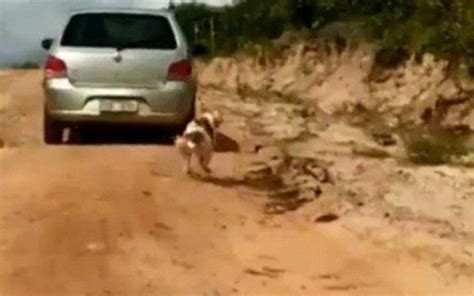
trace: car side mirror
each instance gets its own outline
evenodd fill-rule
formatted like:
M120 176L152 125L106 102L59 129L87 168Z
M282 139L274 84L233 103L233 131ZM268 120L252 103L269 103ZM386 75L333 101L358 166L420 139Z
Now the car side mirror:
M48 51L51 47L54 41L53 39L47 38L48 39L43 39L41 42L41 44L42 48Z
M208 48L205 45L201 44L195 44L192 49L192 55L195 56L201 56L208 55L210 53Z

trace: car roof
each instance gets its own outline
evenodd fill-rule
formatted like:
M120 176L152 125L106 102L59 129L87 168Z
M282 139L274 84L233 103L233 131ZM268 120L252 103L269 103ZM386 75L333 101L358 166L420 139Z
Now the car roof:
M155 9L133 8L102 8L100 9L90 9L76 10L71 13L71 16L78 15L78 14L97 13L114 13L135 14L147 14L163 16L167 17L175 14L171 11L167 9Z

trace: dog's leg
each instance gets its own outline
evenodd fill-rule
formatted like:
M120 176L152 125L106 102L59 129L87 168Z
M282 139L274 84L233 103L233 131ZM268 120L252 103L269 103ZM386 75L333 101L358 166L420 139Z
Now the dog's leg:
M177 148L184 161L183 164L183 173L187 174L191 173L190 169L192 154L187 144L188 144L187 140L183 137L178 137L175 141L175 145Z
M209 151L205 151L207 152L200 156L199 161L200 165L204 171L208 174L212 172L210 168L209 169L210 162L212 158L212 152L210 149Z
M210 169L208 164L205 163L205 161L200 161L201 168L203 169L206 174L208 174L212 173L211 169Z
M189 175L191 172L191 163L192 155L186 155L185 157L185 161L184 170L183 168L184 173Z

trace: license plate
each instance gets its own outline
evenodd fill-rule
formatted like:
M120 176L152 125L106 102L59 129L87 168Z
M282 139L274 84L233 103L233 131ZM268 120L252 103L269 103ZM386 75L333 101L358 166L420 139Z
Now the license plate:
M100 100L100 111L102 112L123 113L133 113L138 111L138 103L137 101L129 100L111 100L105 99L107 100Z

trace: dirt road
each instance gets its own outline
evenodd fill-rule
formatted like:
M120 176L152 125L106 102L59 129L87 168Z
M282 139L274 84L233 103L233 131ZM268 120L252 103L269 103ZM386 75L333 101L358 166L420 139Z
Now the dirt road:
M220 153L212 164L215 178L207 181L182 176L179 159L170 145L94 145L49 147L41 144L41 98L39 72L20 72L1 76L0 97L9 101L0 115L0 134L8 144L0 152L0 296L80 295L85 296L108 295L383 295L469 295L473 284L467 279L447 286L435 269L404 254L403 249L395 252L377 248L360 241L339 226L310 224L293 216L268 216L261 211L262 201L234 182L234 173L242 157L236 152ZM222 131L239 143L239 133L227 123Z

